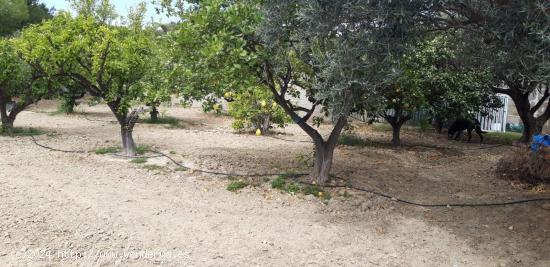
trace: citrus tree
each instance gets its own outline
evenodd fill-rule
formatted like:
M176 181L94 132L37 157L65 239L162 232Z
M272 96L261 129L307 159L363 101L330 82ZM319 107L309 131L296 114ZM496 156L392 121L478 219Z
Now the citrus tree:
M49 79L44 73L27 62L21 59L19 55L13 39L0 39L0 111L1 123L0 132L12 132L14 123L17 115L29 106L44 98L52 95L52 85Z
M145 75L151 49L151 42L147 34L135 28L109 26L99 22L90 16L78 16L74 18L68 13L61 13L50 20L40 25L32 26L24 30L19 44L21 48L23 57L29 61L40 64L40 69L52 76L67 78L84 88L91 95L104 100L120 124L123 148L127 155L135 155L135 145L132 134L141 109L132 109L133 105L144 95L140 82Z
M176 73L178 66L177 62L173 60L174 50L174 33L170 31L166 32L162 27L154 25L146 29L153 44L150 59L148 63L147 70L145 75L140 83L144 92L141 101L149 107L150 121L153 123L160 121L158 117L159 113L158 109L161 104L166 102L170 102L173 96L178 94L180 89L183 84L182 79Z
M264 86L258 86L249 90L241 92L233 96L233 94L229 93L224 96L229 102L229 114L235 119L231 126L235 129L240 131L249 130L255 130L257 135L265 134L269 134L271 128L275 126L283 128L286 124L290 122L290 118L285 113L283 109L274 101L271 93Z
M405 54L396 63L396 67L400 69L394 83L389 85L387 89L381 91L380 98L375 107L380 115L392 126L393 132L392 143L396 146L401 145L400 132L402 125L412 118L413 114L420 109L427 110L436 121L439 127L444 120L471 117L476 113L500 107L500 102L490 87L491 73L486 69L470 66L461 62L459 56L461 50L449 36L441 35L435 35L427 38L409 47Z
M206 0L196 4L189 5L186 11L182 13L182 22L177 28L176 44L177 53L173 56L178 63L176 75L180 77L183 85L180 90L180 95L188 101L199 100L207 100L206 109L211 109L217 100L228 92L237 93L254 88L258 86L256 54L251 52L251 43L245 39L251 36L260 18L255 1L237 1L231 4L222 0Z
M424 6L420 3L405 1L357 1L353 5L346 1L327 1L323 2L302 0L263 1L245 0L237 1L208 0L196 1L183 12L184 18L178 40L181 46L182 55L186 55L190 79L192 91L207 94L256 86L260 83L267 87L272 94L275 101L294 122L311 137L315 144L316 160L310 177L320 183L326 182L329 178L336 143L351 111L369 91L385 83L391 70L388 58L388 54L401 53L403 45L414 35L409 33L411 26ZM309 122L318 107L328 114L334 126L327 139L315 128L315 122ZM308 106L297 106L294 99L301 96L311 101Z

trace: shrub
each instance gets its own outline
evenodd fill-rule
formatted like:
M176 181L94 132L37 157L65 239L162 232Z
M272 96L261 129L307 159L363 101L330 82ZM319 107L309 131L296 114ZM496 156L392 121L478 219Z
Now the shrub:
M546 148L541 148L538 152L534 153L525 149L517 149L504 156L497 164L496 171L496 176L503 179L524 182L533 185L545 182L550 182L550 149Z
M270 129L274 127L279 127L283 128L290 120L281 107L279 106L273 101L272 94L263 87L257 87L248 91L242 92L234 96L229 104L229 114L234 120L232 127L237 130L241 131L254 130L260 130L262 134L268 134Z

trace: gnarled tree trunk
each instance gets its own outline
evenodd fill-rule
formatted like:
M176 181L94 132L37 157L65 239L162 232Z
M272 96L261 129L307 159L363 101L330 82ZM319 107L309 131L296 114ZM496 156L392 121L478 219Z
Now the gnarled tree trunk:
M133 139L133 129L132 129L127 125L121 125L121 134L123 146L124 154L128 156L135 156L136 154L136 147L135 143Z
M310 100L313 104L311 108L295 107L290 101L286 99L286 94L292 79L292 69L291 64L287 65L287 72L285 76L279 80L279 86L276 86L276 82L272 67L268 62L265 62L264 67L265 74L264 81L271 91L276 101L283 109L303 131L311 137L315 145L315 160L312 172L310 174L310 179L320 184L326 183L330 178L330 171L332 166L334 150L336 146L339 137L343 129L347 123L347 119L350 113L353 103L354 96L351 91L345 93L341 111L337 121L328 139L325 141L321 134L306 122L310 119L318 104L315 100ZM296 113L298 111L302 111L306 114L301 116Z
M151 122L154 123L155 123L159 121L159 116L158 118L159 113L156 106L154 105L152 105L152 108L150 112L149 111Z
M312 180L313 180L320 184L323 184L330 180L330 171L332 167L333 157L334 151L337 144L330 144L329 142L321 141L319 142L315 142L315 159L313 169L310 175Z
M347 122L347 116L341 116L338 120L333 129L330 135L326 141L322 137L318 132L312 132L306 131L312 138L314 142L315 148L315 159L313 168L310 174L310 179L317 182L319 184L323 184L330 180L330 172L332 167L334 151L341 133Z
M434 119L433 123L434 127L439 135L440 133L441 135L443 128L443 119L440 117L436 116Z
M261 129L262 133L262 134L266 135L269 134L271 123L271 117L270 115L266 115L264 116L259 128Z
M5 132L9 133L13 132L14 122L18 114L21 112L32 103L30 101L22 103L12 102L11 99L6 97L0 92L0 122L1 120L0 132ZM8 111L7 107L9 103L13 103L13 107Z
M395 146L401 146L400 133L400 132L402 125L396 124L392 124L392 145Z
M532 139L534 135L542 133L543 126L548 120L550 116L550 108L547 104L540 117L535 117L535 114L539 109L544 107L545 102L548 98L548 88L546 92L542 97L535 106L531 107L531 104L529 100L529 93L508 93L514 102L517 111L523 124L524 128L522 133L521 142L528 142ZM516 91L520 91L517 88Z
M383 116L387 122L392 126L392 145L397 147L401 146L400 132L403 124L409 120L410 120L411 116L409 115L404 115L404 111L398 108L397 108L394 115L384 114L382 114L382 118Z
M133 138L133 129L139 118L139 114L142 110L141 108L137 110L133 110L130 114L125 113L121 113L119 109L119 102L109 102L108 105L115 116L121 127L121 135L124 154L128 156L136 156L136 145Z

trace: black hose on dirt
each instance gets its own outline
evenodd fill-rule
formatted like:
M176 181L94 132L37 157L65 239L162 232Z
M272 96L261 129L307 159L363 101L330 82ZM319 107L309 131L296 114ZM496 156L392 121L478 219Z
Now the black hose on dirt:
M317 185L326 188L347 188L376 195L396 202L419 207L432 208L444 207L448 208L453 207L490 207L514 205L528 203L550 201L550 197L546 198L536 198L501 202L479 203L453 203L439 204L421 203L414 201L398 198L389 194L372 190L368 188L354 185L348 180L341 177L335 176L334 178L341 180L346 181L346 185ZM289 175L296 182L308 185L314 185L314 184L298 180L297 177L308 175L307 173L272 173L244 174L196 169L192 170L209 174L225 176L246 177L269 176ZM66 150L58 149L38 143L35 138L31 136L33 143L40 147L53 151L67 153L87 153L86 151ZM178 162L167 154L154 150L148 150L151 152L157 154L157 156L148 156L149 158L156 157L165 157L179 167L186 169L193 169ZM139 157L123 156L129 158L138 158Z

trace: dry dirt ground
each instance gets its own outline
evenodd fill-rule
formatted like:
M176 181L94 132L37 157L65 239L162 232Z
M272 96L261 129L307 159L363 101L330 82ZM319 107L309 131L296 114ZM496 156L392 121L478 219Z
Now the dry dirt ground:
M331 191L332 199L325 203L311 196L293 195L270 188L269 183L254 187L247 187L236 193L226 191L227 178L190 171L177 171L175 165L162 158L149 159L145 165L111 155L79 154L50 151L34 145L29 137L0 137L0 266L156 266L336 266L550 266L550 211L547 202L498 207L458 208L425 208L405 205L367 193L341 189ZM409 132L404 134L405 148L396 151L388 146L389 133L377 131L361 125L356 130L370 141L367 147L338 147L333 172L358 184L403 198L426 203L488 202L550 196L548 189L526 190L495 178L491 170L499 158L511 148L450 141L442 136ZM169 108L168 114L181 120L182 128L171 128L165 125L138 124L135 130L135 140L171 155L177 160L193 168L246 173L301 171L308 170L298 159L310 153L312 144L232 133L228 117L204 114L194 109ZM56 108L51 102L20 114L15 126L39 128L46 133L35 138L42 144L61 149L94 151L98 147L119 145L118 125L108 122L112 117L105 106L79 106L80 113L71 116L47 114ZM289 126L279 137L302 142L308 139L297 127ZM144 168L149 163L164 169Z

